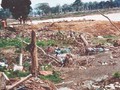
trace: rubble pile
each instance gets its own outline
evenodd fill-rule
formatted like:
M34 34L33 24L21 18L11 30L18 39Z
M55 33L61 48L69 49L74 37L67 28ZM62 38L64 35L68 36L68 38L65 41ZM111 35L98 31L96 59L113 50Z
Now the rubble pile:
M120 61L119 56L120 58L119 37L120 36L114 36L118 32L112 32L115 31L107 22L102 21L97 23L96 21L73 21L69 22L67 21L63 21L65 22L47 23L43 23L40 25L32 26L26 25L23 27L20 25L5 29L0 31L0 39L2 43L0 41L0 71L4 72L7 76L9 78L15 78L16 81L14 81L15 84L19 82L19 85L15 85L13 88L30 90L33 90L33 88L36 90L82 90L95 90L103 88L103 89L107 88L107 90L115 90L120 89L119 74L118 72L117 74L117 78L110 78L114 73L118 71L119 72ZM24 80L24 78L28 77L30 75L32 68L32 64L33 64L31 56L31 44L30 40L33 39L30 37L32 29L36 31L36 46L35 44L38 57L38 67L36 77L31 77L25 81ZM69 81L73 83L74 84L69 83L65 83L64 81ZM109 35L107 34L111 34L111 36L101 36L104 35ZM59 71L60 75L54 73ZM18 81L16 77L22 78ZM85 23L91 23L90 26L87 24ZM57 81L56 85L53 81ZM12 86L12 82L9 84L7 84ZM20 81L23 79L22 84ZM103 31L107 31L104 34ZM117 25L119 25L118 22ZM103 76L105 77L100 77Z
M54 84L52 82L48 81L42 81L41 79L37 78L31 78L25 82L23 83L25 84L23 84L26 89L29 90L33 90L33 88L36 90L56 90L56 88Z

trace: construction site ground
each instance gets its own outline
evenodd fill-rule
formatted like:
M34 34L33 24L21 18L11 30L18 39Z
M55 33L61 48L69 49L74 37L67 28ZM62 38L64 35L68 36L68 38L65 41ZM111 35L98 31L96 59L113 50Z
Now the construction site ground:
M113 44L115 40L118 40L119 42L120 29L119 30L114 27L109 21L103 21L85 20L81 20L77 21L65 21L50 23L42 23L35 25L22 25L16 24L18 25L12 25L16 28L17 32L24 32L23 37L29 37L31 29L36 31L36 33L41 32L43 32L45 35L42 36L46 37L41 39L45 40L49 38L45 36L49 34L52 35L52 33L55 33L59 31L64 32L66 36L70 30L71 31L77 33L82 33L86 34L86 40L88 40L89 44L88 48L89 47L94 47L97 45L102 43L104 47L105 48L109 50L101 52L98 51L91 55L80 55L78 50L77 53L78 54L72 53L74 59L72 63L74 63L73 67L72 64L68 66L63 67L59 66L53 66L55 70L59 71L61 72L62 84L58 85L56 84L57 87L67 87L71 89L72 90L95 90L93 89L89 89L89 88L86 84L85 86L85 81L93 81L94 83L97 82L107 79L108 77L112 77L114 73L119 72L120 72L120 45L119 47L120 42L115 48ZM120 23L120 22L113 22L113 24L119 28L120 28ZM113 43L109 45L108 39L112 40L110 41ZM3 34L4 30L2 30L3 32L1 32L1 37L4 36ZM84 61L85 59L85 64L81 64L81 61ZM101 40L105 41L105 43L101 42ZM14 34L11 33L8 37ZM41 38L41 37L38 36L37 39ZM39 51L38 53L38 54L40 58ZM73 48L74 48L74 46L70 47ZM38 35L42 35L42 34L38 34ZM103 37L101 38L98 37ZM45 50L46 46L44 49ZM117 82L119 81L114 81Z

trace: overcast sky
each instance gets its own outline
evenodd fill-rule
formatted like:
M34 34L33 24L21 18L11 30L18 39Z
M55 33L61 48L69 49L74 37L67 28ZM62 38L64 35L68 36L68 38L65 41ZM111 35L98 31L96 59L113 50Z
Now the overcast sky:
M76 0L31 0L32 2L32 6L35 6L35 4L40 3L45 3L43 2L49 3L50 6L55 6L60 4L61 5L66 4L70 4L74 2ZM93 1L91 2L95 1L99 2L100 1L108 1L106 0L81 0L82 2L86 2Z

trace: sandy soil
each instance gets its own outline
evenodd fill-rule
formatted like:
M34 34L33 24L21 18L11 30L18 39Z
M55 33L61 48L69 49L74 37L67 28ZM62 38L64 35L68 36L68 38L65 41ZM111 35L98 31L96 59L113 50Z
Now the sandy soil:
M107 19L101 15L99 14L95 15L90 15L79 17L72 17L60 18L54 19L42 20L38 21L38 20L33 21L34 25L35 24L46 22L53 22L66 21L70 21L74 20L72 21L81 20L85 20L83 19L88 20L103 20L108 21L108 19ZM113 21L120 21L120 16L119 18L120 14L120 13L113 13L111 14L104 14L107 16Z
M110 22L106 21L90 21L92 20L88 21L82 20L83 21L79 20L81 21L72 21L70 22L66 21L62 22L48 23L42 23L38 25L37 24L38 29L39 29L43 28L41 29L57 30L62 30L71 31L69 30L79 32L90 33L94 35L117 35L119 34L119 30L117 29L113 26L112 26ZM113 22L113 24L119 28L120 28L120 22Z

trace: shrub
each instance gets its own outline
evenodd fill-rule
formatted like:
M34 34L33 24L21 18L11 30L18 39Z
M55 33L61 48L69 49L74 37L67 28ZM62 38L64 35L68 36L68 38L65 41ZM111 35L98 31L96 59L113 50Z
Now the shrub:
M114 78L120 78L120 72L115 72L113 75Z

